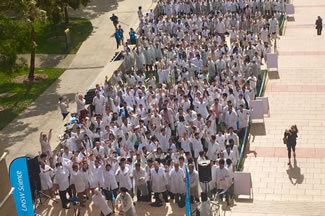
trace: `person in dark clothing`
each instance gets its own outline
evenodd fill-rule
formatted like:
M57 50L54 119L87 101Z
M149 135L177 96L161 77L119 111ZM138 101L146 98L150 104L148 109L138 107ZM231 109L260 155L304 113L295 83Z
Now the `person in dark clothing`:
M115 28L117 31L117 26L119 22L118 19L118 18L115 14L111 14L113 15L110 17L111 22L112 21Z
M288 165L292 164L291 163L291 149L293 152L294 159L296 157L295 150L296 142L298 135L297 137L298 130L296 125L292 125L290 129L285 131L284 136L287 140L287 144L288 156L289 160Z
M319 15L315 23L317 31L317 35L321 35L323 24L322 23L322 19Z

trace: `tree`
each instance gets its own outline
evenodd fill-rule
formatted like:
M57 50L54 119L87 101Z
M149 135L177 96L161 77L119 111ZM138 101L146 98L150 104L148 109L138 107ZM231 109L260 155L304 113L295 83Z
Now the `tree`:
M6 16L0 13L0 33L1 31L0 38L0 65L1 71L10 74L19 71L21 68L26 67L26 61L22 61L18 62L17 54L21 52L28 47L28 43L25 38L29 36L29 31L23 23L16 21L14 21Z
M81 4L83 6L87 6L90 1L91 0L61 0L61 8L62 8L64 12L65 22L67 25L69 22L69 18L68 7L70 7L75 10L80 8Z
M28 77L31 82L34 79L35 67L35 52L37 44L36 43L35 23L38 22L44 22L46 19L46 12L40 8L40 6L38 2L34 0L16 0L12 2L16 2L15 8L22 17L22 21L26 22L26 23L30 29L30 49L31 53L30 60L30 64L29 73Z

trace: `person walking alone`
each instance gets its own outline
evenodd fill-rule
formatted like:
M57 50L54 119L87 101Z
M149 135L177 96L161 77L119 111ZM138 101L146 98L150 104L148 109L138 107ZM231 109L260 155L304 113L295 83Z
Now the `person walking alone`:
M323 27L322 20L322 19L319 15L315 23L317 31L317 35L321 35L322 31L322 25Z
M284 136L287 140L286 144L287 146L288 154L288 158L289 160L288 165L292 164L291 163L291 150L292 148L294 158L296 157L295 150L298 131L298 129L296 125L292 125L290 129L285 131Z
M117 30L117 26L119 22L118 19L118 18L115 14L111 14L113 15L110 17L111 22L112 21L115 28L115 30Z

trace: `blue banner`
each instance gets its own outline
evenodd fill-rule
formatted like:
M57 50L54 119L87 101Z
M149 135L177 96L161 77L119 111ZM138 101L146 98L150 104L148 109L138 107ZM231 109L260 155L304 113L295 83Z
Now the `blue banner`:
M19 157L21 158L17 158L11 162L9 169L10 179L11 185L14 189L13 194L15 202L17 213L18 216L34 216L34 212L31 192L29 178L27 165L27 161L26 157Z
M190 216L192 215L190 201L189 186L189 174L187 166L185 164L186 180L186 199L185 197L186 201L185 199L186 212L186 216Z

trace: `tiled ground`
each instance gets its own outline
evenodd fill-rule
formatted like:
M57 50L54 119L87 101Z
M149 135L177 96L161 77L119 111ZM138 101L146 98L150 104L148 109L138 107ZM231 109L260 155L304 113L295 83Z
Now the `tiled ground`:
M237 202L228 215L234 216L259 215L325 215L325 105L325 63L323 59L325 55L325 41L324 36L317 36L313 25L317 16L325 13L325 6L323 0L313 0L309 1L295 0L296 12L294 22L288 22L285 36L280 39L278 48L279 54L279 67L278 72L270 72L265 94L269 98L270 116L262 123L256 123L252 125L244 171L251 172L253 189L253 201ZM297 124L299 130L297 146L297 158L295 163L292 159L292 166L288 166L287 152L282 140L284 130L293 124Z

